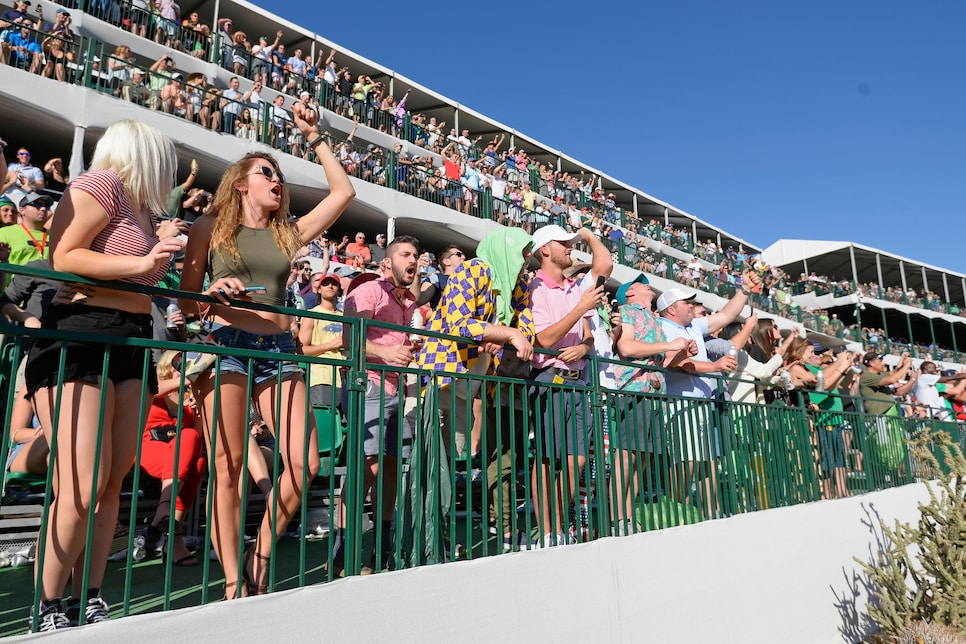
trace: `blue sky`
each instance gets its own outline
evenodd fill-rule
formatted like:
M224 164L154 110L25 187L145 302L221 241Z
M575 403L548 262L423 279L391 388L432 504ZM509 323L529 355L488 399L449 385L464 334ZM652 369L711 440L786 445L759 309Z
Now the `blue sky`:
M299 4L272 0L259 6L323 35L336 43L702 219L763 247L780 238L850 240L966 274L966 255L961 250L966 210L966 77L964 73L966 3L873 1L786 3L779 2L593 3L384 3L328 3L306 16Z

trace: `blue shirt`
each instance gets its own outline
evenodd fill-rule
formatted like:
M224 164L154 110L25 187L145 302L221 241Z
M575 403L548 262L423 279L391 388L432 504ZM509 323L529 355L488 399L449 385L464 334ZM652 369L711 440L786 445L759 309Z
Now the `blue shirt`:
M705 375L695 375L679 370L671 369L666 372L666 386L668 395L701 398L714 398L717 391L716 379ZM709 362L704 340L708 330L707 318L696 318L686 328L667 318L661 317L661 323L662 329L668 342L682 337L696 342L698 349L698 353L690 359L695 361Z

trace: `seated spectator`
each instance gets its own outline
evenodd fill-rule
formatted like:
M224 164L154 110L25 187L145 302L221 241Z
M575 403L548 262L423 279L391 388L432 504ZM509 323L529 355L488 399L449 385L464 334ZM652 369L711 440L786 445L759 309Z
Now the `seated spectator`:
M53 77L62 82L66 81L66 62L74 60L75 56L73 45L76 37L69 27L71 20L71 15L63 8L57 8L55 22L45 25L44 30L48 35L42 43L42 49L46 58L46 64L43 71L43 77Z
M27 26L33 28L39 27L40 22L40 18L29 15L27 12L30 2L25 0L14 0L14 8L4 11L0 16L0 20L19 26ZM42 9L38 2L37 10L39 13Z
M358 232L355 236L354 241L345 247L345 263L350 266L361 268L371 262L371 252L366 242L366 237L364 232Z
M16 205L6 196L2 196L0 199L0 227L10 226L16 224L18 220ZM6 262L6 256L2 258Z
M150 106L152 95L151 87L146 83L144 71L136 68L131 71L131 77L130 81L122 83L120 90L122 99L137 103L143 106Z
M239 138L246 139L252 142L256 142L258 134L256 124L252 117L250 108L244 107L239 116L235 121L235 136Z
M207 78L204 74L196 72L189 75L186 80L184 86L188 101L190 105L193 116L192 120L206 127L210 121L210 107L204 103L205 93L205 89L207 85Z
M165 546L174 566L197 566L199 562L188 549L183 539L181 523L185 513L193 504L206 468L206 460L202 454L203 443L200 420L197 416L194 400L189 391L181 391L181 376L171 362L180 356L177 351L166 351L157 365L158 391L150 407L142 438L141 467L147 475L160 480L162 484L160 500L153 519L143 532L141 546L149 557L154 555L161 538L169 529L169 519L173 509L175 529ZM172 498L175 485L177 492L172 509ZM173 470L176 457L178 462L178 471Z
M10 163L7 167L7 172L2 191L3 195L19 206L20 200L27 194L44 188L46 184L42 170L32 165L30 152L25 147L20 147L17 152L17 161Z
M11 429L10 450L7 458L6 467L6 472L40 475L46 475L48 466L49 447L42 427L37 425Z
M49 160L45 165L43 170L45 185L47 189L60 192L64 192L70 182L70 179L64 170L63 162L60 157L56 157Z
M36 74L40 73L40 67L43 56L42 47L29 27L24 26L18 30L14 29L9 31L4 41L5 62L10 65Z
M173 75L168 83L162 88L160 96L162 110L167 113L176 115L187 120L193 120L192 106L188 99L183 85L184 77L179 73Z
M121 88L124 84L130 82L134 59L131 54L130 48L126 45L118 45L108 59L107 63L109 84L115 96L121 96Z

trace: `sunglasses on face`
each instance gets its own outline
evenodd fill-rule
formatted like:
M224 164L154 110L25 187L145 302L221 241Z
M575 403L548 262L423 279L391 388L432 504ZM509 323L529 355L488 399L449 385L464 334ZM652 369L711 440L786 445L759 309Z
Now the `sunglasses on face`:
M281 171L275 169L269 166L257 165L250 174L254 175L259 173L267 179L271 181L273 178L277 178L280 185L285 185L285 178Z

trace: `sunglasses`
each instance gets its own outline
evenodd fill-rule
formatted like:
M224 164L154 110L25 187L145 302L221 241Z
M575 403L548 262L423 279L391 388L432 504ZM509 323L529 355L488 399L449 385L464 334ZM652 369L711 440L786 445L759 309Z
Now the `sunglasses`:
M281 171L275 169L269 166L257 165L249 175L253 175L259 173L267 179L271 181L273 178L277 178L280 185L285 185L285 178Z
M29 152L18 152L17 155L20 156L24 156L29 157L31 156Z

